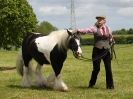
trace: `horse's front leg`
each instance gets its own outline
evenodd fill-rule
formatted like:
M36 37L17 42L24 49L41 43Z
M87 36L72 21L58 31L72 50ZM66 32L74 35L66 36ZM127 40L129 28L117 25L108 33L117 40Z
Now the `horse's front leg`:
M52 68L53 66L54 73L53 73L48 77L47 81L49 81L46 83L51 86L49 87L51 87L55 90L64 91L68 91L68 87L67 86L63 81L61 78L61 74L60 74L63 64L52 64ZM50 84L51 84L52 85L50 85Z
M36 77L36 80L37 86L46 86L47 82L45 78L44 79L43 75L41 71L42 67L43 66L38 63L36 69L35 73Z
M57 77L56 75L55 84L54 82L54 87L52 87L56 90L63 91L68 91L68 87L67 86L63 81L61 78L61 77L60 73Z

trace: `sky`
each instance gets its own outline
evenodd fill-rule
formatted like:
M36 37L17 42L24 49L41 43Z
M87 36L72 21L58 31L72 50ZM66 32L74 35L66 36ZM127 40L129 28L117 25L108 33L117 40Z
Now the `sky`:
M124 28L126 29L133 28L133 0L74 0L75 4L75 10L76 24L76 28L86 28L92 26L93 26L96 21L95 17L101 15L106 16L107 23L106 24L113 30L118 30ZM71 4L71 0L28 0L29 4L32 6L33 10L35 13L39 22L46 21L50 22L53 25L59 29L63 29L70 28L71 26L71 16L70 12Z

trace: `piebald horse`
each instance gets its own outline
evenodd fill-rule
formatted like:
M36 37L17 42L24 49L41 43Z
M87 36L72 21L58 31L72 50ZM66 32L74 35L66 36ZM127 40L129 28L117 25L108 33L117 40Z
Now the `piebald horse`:
M75 57L78 58L81 56L82 52L81 48L80 47L80 35L77 31L71 30L58 30L50 33L49 35L45 36L40 33L27 33L27 35L24 39L22 43L22 48L18 55L16 63L17 70L20 75L21 73L22 79L22 86L25 87L29 87L32 85L31 76L31 63L32 57L37 63L37 65L35 70L36 80L38 86L44 86L53 88L55 90L63 91L67 91L68 89L67 85L61 79L61 75L60 73L63 66L63 64L67 56L67 53L68 49L71 49ZM54 72L50 74L47 79L42 76L41 67L42 69L43 64L51 64L53 71Z

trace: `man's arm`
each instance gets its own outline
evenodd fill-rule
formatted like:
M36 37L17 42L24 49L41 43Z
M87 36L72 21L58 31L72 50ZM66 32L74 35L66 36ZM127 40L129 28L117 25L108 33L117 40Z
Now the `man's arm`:
M96 27L93 26L88 28L82 29L78 29L78 33L79 32L82 34L92 34L96 32Z

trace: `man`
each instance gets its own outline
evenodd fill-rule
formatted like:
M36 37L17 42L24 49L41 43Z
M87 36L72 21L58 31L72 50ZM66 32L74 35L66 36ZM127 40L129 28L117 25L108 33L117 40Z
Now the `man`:
M100 66L101 60L102 59L104 63L106 72L106 88L109 89L114 89L113 79L111 67L111 57L109 49L110 49L112 43L114 43L114 42L113 38L112 33L109 27L105 25L106 21L106 17L104 16L98 16L96 17L97 21L94 26L84 29L78 29L78 31L82 34L93 34L94 36L94 45L92 55L93 65L93 69L91 77L89 84L88 88L89 87L90 88L94 87L95 84L97 79L97 76L100 70Z

